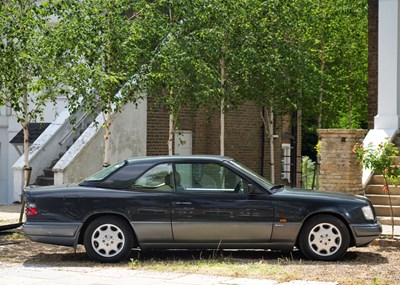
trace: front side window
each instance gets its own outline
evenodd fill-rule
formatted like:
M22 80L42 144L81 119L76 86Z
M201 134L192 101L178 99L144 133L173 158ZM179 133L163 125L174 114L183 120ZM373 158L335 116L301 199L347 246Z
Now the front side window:
M222 165L211 163L183 163L175 165L176 175L180 178L176 180L179 185L177 185L177 192L180 189L186 191L215 191L219 192L242 193L247 191L247 183L244 183L243 179L232 171Z
M168 163L160 164L152 168L146 172L133 183L130 187L131 189L140 190L148 190L169 191L173 191L173 187L172 170L172 164Z
M254 171L244 165L243 165L233 160L228 162L238 168L240 168L244 171L254 180L263 187L267 189L269 189L273 187L275 185L268 180Z

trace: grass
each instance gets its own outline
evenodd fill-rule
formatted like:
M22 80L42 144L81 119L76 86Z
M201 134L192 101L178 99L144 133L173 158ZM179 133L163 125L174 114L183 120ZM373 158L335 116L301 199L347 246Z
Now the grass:
M130 259L130 268L138 270L150 270L168 272L173 272L196 273L246 278L276 279L282 282L297 279L299 276L294 272L287 271L284 265L289 263L296 264L300 262L289 258L282 258L279 263L269 261L262 259L244 259L235 257L230 255L227 256L211 254L205 257L201 251L199 255L195 254L190 258L176 258L172 256L169 258L149 258L138 256Z
M13 233L5 235L1 235L3 236L1 238L5 240L13 240L25 238L25 235L23 233L17 232L13 232Z
M272 251L256 250L252 251L216 250L212 251L180 250L165 250L145 251L133 250L129 260L113 264L107 264L91 261L85 252L83 246L79 245L76 254L72 248L30 242L24 235L18 232L0 235L0 261L5 262L23 263L32 266L36 265L92 267L112 267L124 269L201 274L242 278L250 278L270 280L276 280L280 282L288 282L294 280L327 281L336 281L341 285L379 285L400 284L398 275L392 273L400 271L400 253L398 248L372 246L368 248L351 249L342 260L335 262L327 262L306 260L302 254L297 250L291 253L283 253Z

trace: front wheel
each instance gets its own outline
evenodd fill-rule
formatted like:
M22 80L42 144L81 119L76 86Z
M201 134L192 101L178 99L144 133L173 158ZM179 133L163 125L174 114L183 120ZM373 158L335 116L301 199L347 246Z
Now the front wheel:
M90 223L85 232L84 237L84 244L86 252L91 259L102 262L118 262L128 258L132 250L134 238L133 237L132 231L126 223L122 220L120 218L108 216L104 216L96 219Z
M350 243L350 235L346 226L342 221L335 217L327 215L320 215L312 218L306 223L300 234L299 241L300 249L307 258L317 260L330 261L340 259L346 252Z

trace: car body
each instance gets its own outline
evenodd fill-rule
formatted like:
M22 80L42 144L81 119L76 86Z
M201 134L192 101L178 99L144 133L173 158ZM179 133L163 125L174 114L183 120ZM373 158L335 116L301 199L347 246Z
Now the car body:
M297 246L309 259L334 260L341 258L350 246L365 246L379 236L382 229L377 220L372 204L365 197L338 193L287 188L281 185L274 185L251 170L230 158L217 156L158 156L124 160L104 169L78 184L70 185L39 187L28 187L24 192L26 207L26 221L23 228L26 235L33 241L75 247L79 244L84 244L87 253L92 259L104 262L116 262L127 258L135 246L141 249L267 249L290 251Z

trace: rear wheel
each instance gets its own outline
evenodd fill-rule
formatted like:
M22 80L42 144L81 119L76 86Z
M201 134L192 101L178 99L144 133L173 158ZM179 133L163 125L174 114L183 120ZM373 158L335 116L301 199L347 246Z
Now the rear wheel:
M85 249L90 258L102 262L117 262L128 258L132 250L134 239L132 231L126 223L120 218L109 216L105 216L96 219L90 223L85 232L84 237L84 243Z
M350 243L350 235L346 226L342 221L335 217L327 215L320 215L312 218L306 223L300 234L299 241L300 249L307 258L311 259L328 261L340 259L346 252Z

